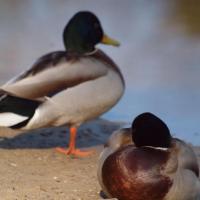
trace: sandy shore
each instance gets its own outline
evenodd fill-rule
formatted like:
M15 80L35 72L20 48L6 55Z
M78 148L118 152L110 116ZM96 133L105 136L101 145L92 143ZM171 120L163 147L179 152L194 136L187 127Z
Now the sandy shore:
M23 133L18 133L9 129L0 129L0 178L1 182L0 193L0 200L83 200L95 200L101 198L99 194L100 190L96 177L97 161L103 144L109 136L112 131L117 129L124 123L114 123L99 119L86 124L80 128L77 141L79 147L95 148L95 154L87 158L78 158L68 157L55 151L55 147L60 146L66 147L69 134L66 134L66 127L56 128L42 129L31 132Z
M97 181L96 173L98 156L102 148L102 145L112 131L117 129L124 124L122 123L116 123L103 120L96 120L86 124L80 129L78 137L78 146L90 148L95 148L96 152L90 158L79 158L67 157L54 151L56 146L65 146L67 142L66 138L65 127L39 130L33 132L23 133L20 134L7 129L0 129L0 177L1 181L0 194L0 200L83 200L96 200L101 199L100 192L100 187ZM200 162L200 147L194 147L195 151L196 152Z

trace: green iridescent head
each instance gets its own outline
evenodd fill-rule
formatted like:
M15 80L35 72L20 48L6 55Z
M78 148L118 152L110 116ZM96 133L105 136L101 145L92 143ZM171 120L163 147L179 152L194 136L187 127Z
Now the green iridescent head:
M72 17L66 26L63 33L64 44L67 51L76 54L82 54L89 53L93 51L94 51L95 47L96 44L101 43L115 46L119 46L119 42L116 41L112 39L105 35L100 22L96 16L92 13L87 11L81 11L83 12L79 12Z

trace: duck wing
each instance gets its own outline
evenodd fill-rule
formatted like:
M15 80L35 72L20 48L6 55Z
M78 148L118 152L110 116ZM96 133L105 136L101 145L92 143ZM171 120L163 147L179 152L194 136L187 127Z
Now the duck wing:
M56 51L48 54L40 58L31 68L12 80L7 83L0 88L19 97L31 99L35 99L47 96L51 96L58 92L68 88L82 83L88 81L96 79L102 76L106 75L108 70L104 63L101 62L91 56L83 56L81 57L69 55L64 51Z

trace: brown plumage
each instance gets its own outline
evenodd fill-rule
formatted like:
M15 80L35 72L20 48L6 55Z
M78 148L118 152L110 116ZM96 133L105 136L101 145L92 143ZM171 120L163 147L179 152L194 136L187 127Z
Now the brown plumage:
M148 113L144 113L137 118L135 118L141 122L140 127L134 126L139 123L133 123L134 125L131 129L123 129L113 133L106 146L100 155L98 173L98 179L104 193L109 197L116 198L120 200L196 200L200 200L200 182L198 178L199 174L199 169L197 159L191 147L181 140L175 138L171 138L170 134L167 134L167 130L165 124L153 115ZM152 130L160 130L160 136L156 133L157 139L156 145L164 144L156 147L152 146L141 146L140 144L131 142L132 135L138 137L143 130L148 131L144 126L149 127L149 137L150 135L154 137ZM170 145L166 148L162 137L163 133L170 138ZM148 142L145 138L141 138L140 143ZM141 120L143 116L148 117L144 120ZM147 123L152 122L152 125ZM127 139L124 140L123 137ZM167 146L168 141L166 143Z

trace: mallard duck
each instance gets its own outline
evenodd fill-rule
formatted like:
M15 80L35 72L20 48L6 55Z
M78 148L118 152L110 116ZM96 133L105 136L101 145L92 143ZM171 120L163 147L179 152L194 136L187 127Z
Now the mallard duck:
M67 155L72 154L72 155L85 156L92 152L82 151L76 148L75 141L78 127L83 123L99 116L113 107L121 98L125 89L124 80L119 68L104 52L94 46L99 43L107 44L115 46L119 46L118 42L108 37L103 30L99 20L93 13L86 11L81 11L73 16L64 29L63 38L66 51L60 51L52 52L39 58L32 67L15 78L3 85L0 89L0 126L9 127L14 129L29 130L44 127L66 125L70 128L70 134L69 149L58 148L57 150Z
M172 137L166 124L156 116L150 113L144 113L135 118L132 124L132 127L127 129L122 129L113 133L108 141L105 145L105 147L100 156L98 172L98 179L104 193L109 199L114 197L120 200L192 200L200 200L200 190L199 169L197 159L191 147L187 145L184 141Z

